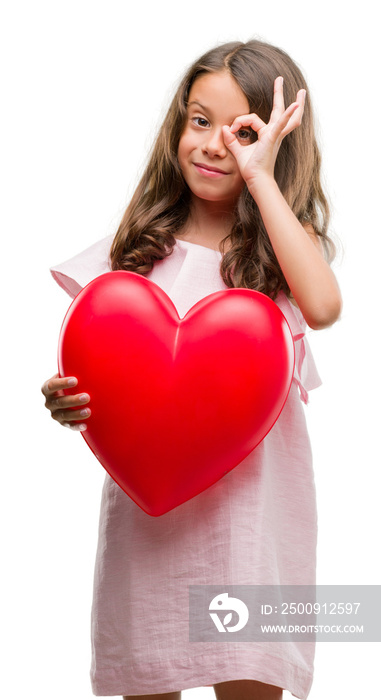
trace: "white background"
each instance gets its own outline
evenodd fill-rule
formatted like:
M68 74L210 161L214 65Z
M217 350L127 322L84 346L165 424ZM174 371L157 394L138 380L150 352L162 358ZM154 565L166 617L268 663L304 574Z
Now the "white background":
M379 381L378 277L380 249L378 204L380 81L376 11L374 3L290 2L233 3L221 0L180 4L178 0L150 3L68 1L64 2L13 2L2 8L0 39L2 73L1 102L2 236L2 424L4 439L1 500L2 568L2 696L7 698L90 699L90 610L100 497L104 473L79 434L61 428L48 417L39 387L55 372L58 332L70 300L51 278L48 269L109 234L114 233L144 165L146 154L183 70L204 51L224 41L260 38L284 48L303 67L319 121L319 138L323 150L325 178L334 207L331 231L341 239L344 253L335 268L345 302L342 319L332 329L308 334L324 386L311 393L307 414L314 453L319 515L318 584L380 584L379 549L379 439L378 413ZM367 643L321 643L317 645L315 679L309 700L373 697L377 695L380 645ZM213 698L213 689L188 689L182 694L186 700Z

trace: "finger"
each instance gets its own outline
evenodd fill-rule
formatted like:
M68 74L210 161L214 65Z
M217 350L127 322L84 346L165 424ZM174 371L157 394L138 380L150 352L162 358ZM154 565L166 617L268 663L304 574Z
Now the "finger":
M274 90L273 107L272 112L270 118L270 122L277 120L280 116L285 110L283 88L283 76L278 76L274 82Z
M281 132L282 138L296 128L301 125L304 111L306 93L305 89L298 92L297 101L289 107L296 105L295 109L292 112L287 123Z
M82 394L70 395L64 395L56 397L48 398L45 404L47 408L53 412L62 409L72 408L78 406L87 404L90 400L89 394L83 393Z
M225 124L222 128L223 137L225 145L230 150L234 157L238 157L242 147L237 140L237 138L231 132L230 128Z
M246 115L241 115L235 119L230 127L226 126L222 126L223 136L225 144L236 158L237 158L240 153L243 146L239 142L234 134L242 127L250 126L256 132L261 128L267 125L255 114L250 114Z
M88 408L84 408L79 410L58 410L52 413L52 418L63 425L67 423L71 424L76 421L80 421L87 420L91 415L91 410Z
M67 422L65 424L65 422L61 424L61 425L66 428L69 428L74 431L79 431L83 432L87 430L87 425L84 423L71 424Z
M48 397L54 395L57 391L61 391L65 389L70 388L78 384L77 378L73 377L66 377L60 378L58 373L48 380L42 385L41 390L44 396Z
M300 105L296 102L291 104L274 125L271 131L272 138L275 140L280 136L283 138L286 134L290 132L295 127L290 127L290 121L293 115Z
M243 115L236 117L230 127L230 132L233 133L237 132L241 127L246 126L251 126L255 132L267 125L266 124L256 113L250 113L252 114Z
M87 425L83 423L79 424L71 425L70 424L66 426L68 427L72 430L76 431L80 431L82 432L87 430Z

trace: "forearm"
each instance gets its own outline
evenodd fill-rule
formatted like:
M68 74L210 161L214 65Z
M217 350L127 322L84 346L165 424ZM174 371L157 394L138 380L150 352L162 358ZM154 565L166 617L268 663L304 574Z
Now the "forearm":
M315 243L295 216L282 195L274 179L268 176L248 186L249 190L257 204L274 251L293 296L309 326L316 329L320 329L333 324L340 315L341 307L341 297L338 285L334 274Z

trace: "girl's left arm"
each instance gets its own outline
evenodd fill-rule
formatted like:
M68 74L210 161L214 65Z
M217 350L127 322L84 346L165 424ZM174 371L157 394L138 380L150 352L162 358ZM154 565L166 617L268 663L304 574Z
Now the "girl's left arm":
M285 110L283 95L283 78L278 76L274 84L274 100L272 113L268 125L255 114L244 115L236 118L231 126L223 126L225 144L236 158L242 176L259 209L274 251L293 296L307 323L312 329L321 329L333 324L340 316L342 305L341 294L334 274L324 257L319 238L315 233L311 225L304 227L297 219L281 193L274 177L274 167L281 142L286 135L301 124L304 108L305 90L299 90L296 101ZM249 126L257 132L258 140L250 145L242 145L233 134Z

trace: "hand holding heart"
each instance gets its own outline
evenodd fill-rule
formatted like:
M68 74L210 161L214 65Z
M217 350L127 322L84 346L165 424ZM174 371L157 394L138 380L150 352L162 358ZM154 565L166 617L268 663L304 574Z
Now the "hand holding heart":
M91 415L91 411L87 405L90 400L90 396L84 393L65 395L65 390L69 390L78 385L78 381L76 377L60 377L58 373L46 381L40 389L45 397L45 406L51 413L52 418L63 426L68 427L76 431L85 431L88 425L83 421Z
M279 149L283 138L294 129L301 124L304 108L306 91L303 89L298 91L296 101L285 110L283 92L283 77L278 77L274 83L274 96L273 107L268 125L255 113L239 116L235 119L232 125L223 127L223 136L225 144L236 159L242 176L250 190L261 176L273 177L275 164ZM257 133L258 139L252 144L244 145L238 141L234 134L241 129L249 126Z

